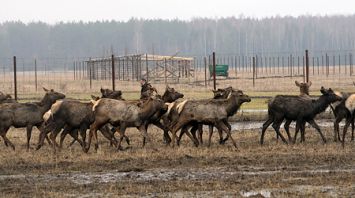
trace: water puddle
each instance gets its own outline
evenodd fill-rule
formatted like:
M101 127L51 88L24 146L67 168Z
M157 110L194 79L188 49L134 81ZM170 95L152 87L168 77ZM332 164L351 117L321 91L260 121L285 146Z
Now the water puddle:
M271 196L271 192L267 190L261 190L259 191L251 191L245 192L247 191L241 191L240 194L242 197L250 197L261 196L266 198L270 198Z
M80 185L95 183L112 183L122 181L135 181L139 182L160 181L164 181L207 180L211 179L214 180L220 180L233 178L243 176L267 176L279 174L287 174L292 175L294 180L295 178L304 179L296 176L303 176L308 175L310 176L320 174L338 173L355 174L355 168L343 169L319 169L295 170L291 167L288 171L283 168L272 170L266 170L261 167L241 167L240 170L231 170L223 168L187 169L155 169L138 172L133 171L129 172L122 172L116 171L92 173L84 173L80 172L74 173L52 174L34 175L26 175L22 174L18 175L0 175L0 181L12 180L16 179L39 183L53 182L54 181L71 182L75 184Z
M241 191L240 194L243 197L264 197L266 198L278 196L286 196L292 194L292 195L303 196L311 196L317 194L328 197L339 197L339 195L348 193L343 191L344 189L340 187L330 186L325 186L303 185L293 185L293 186L286 188L274 188L257 190L247 191ZM348 186L346 190L351 191L355 190L355 186L354 185L352 186Z
M240 122L235 122L231 123L232 129L233 130L248 130L261 129L265 121L244 121ZM320 120L316 123L321 127L333 127L334 124L333 121L329 120ZM292 128L294 129L296 124L295 122L292 122L290 126L290 128ZM343 122L339 123L340 127L343 127L345 123ZM282 122L281 127L283 130L284 124ZM306 124L306 127L312 127L308 124ZM272 129L272 127L270 124L269 129ZM208 130L208 128L205 129Z

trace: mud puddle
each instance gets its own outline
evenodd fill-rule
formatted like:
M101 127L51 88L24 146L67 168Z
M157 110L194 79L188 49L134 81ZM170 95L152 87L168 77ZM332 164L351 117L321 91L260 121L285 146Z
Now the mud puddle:
M237 170L233 170L224 168L185 169L154 169L143 171L120 172L116 171L105 172L89 173L78 172L72 173L35 175L35 174L26 175L22 174L16 175L0 175L0 181L13 180L17 179L21 180L25 179L26 181L40 183L67 181L79 185L95 183L109 183L127 180L141 182L155 181L198 180L203 180L210 179L219 180L228 179L241 176L267 176L279 174L283 174L292 175L294 179L307 179L307 177L296 177L299 176L312 176L322 174L338 174L342 173L349 174L355 174L355 168L350 167L342 169L332 169L316 168L312 169L308 168L304 170L295 170L295 168L290 167L271 170L267 170L267 168L261 167L253 167L249 166L247 167L241 167Z
M246 130L261 129L263 124L266 121L244 121L242 122L235 122L231 123L232 129L233 130ZM329 120L318 120L317 123L320 127L333 127L333 121ZM290 128L295 128L296 123L294 122L292 122L290 126ZM339 123L340 127L343 127L345 123L343 122ZM284 126L284 123L282 123L281 128L285 127ZM312 127L308 124L306 124L306 127ZM270 129L273 129L271 128L273 127L269 126ZM207 128L206 129L207 131Z

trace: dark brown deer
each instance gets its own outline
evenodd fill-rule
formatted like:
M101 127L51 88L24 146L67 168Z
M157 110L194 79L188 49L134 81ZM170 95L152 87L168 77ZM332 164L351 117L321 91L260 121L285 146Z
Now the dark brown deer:
M348 127L349 127L350 123L352 127L352 132L351 141L354 141L354 132L355 128L354 123L355 117L354 112L355 114L355 94L353 93L349 93L339 92L336 94L340 96L344 99L340 102L331 104L332 109L335 116L334 127L334 141L338 141L336 140L342 141L342 145L344 148L345 144L345 139ZM346 119L344 128L343 129L343 136L342 140L340 139L339 128L339 124L344 118Z
M65 98L64 94L56 92L52 90L48 90L44 88L46 94L40 102L28 103L12 103L2 104L0 107L0 134L6 143L14 149L16 148L13 144L6 136L8 129L12 126L18 128L26 127L27 133L27 150L29 150L29 144L31 136L33 126L36 126L40 131L44 129L42 125L43 121L43 114L48 111L51 106L56 100Z
M232 141L234 146L237 147L236 143L232 137L229 129L224 122L228 117L233 116L244 102L250 102L251 100L249 96L245 95L241 90L231 92L227 99L196 100L184 101L176 108L177 112L177 117L176 114L176 110L170 113L176 115L171 115L172 120L171 130L172 128L172 144L174 147L176 136L176 132L181 129L186 131L187 127L192 124L204 124L211 125L215 126L219 130L226 132L229 137Z
M122 100L122 91L118 90L117 91L115 90L105 89L101 88L100 91L102 95L101 98L109 98L113 99Z
M91 142L92 136L94 136L95 145L95 149L98 150L97 134L97 130L107 123L109 123L114 126L119 127L120 139L117 148L120 149L121 147L121 142L125 136L125 132L126 128L131 127L137 127L142 134L144 138L148 139L148 135L146 129L149 120L156 112L161 111L166 111L167 107L161 99L156 99L148 98L144 103L140 105L136 102L123 101L108 99L101 99L96 102L93 107L95 114L95 119L94 123L90 127L90 133L89 137L88 144L85 151L88 152Z
M352 132L351 141L354 141L354 135L355 125L354 127L355 115L354 109L355 103L355 95L354 93L350 93L338 92L338 95L343 97L342 101L337 103L333 103L331 106L334 114L336 118L334 122L334 141L341 140L340 138L339 129L339 123L345 118L346 120L343 132L342 146L344 147L345 145L345 138L347 131L347 129L351 123L352 128ZM353 80L353 84L355 87L355 83Z
M301 96L307 99L311 99L309 95L309 89L312 84L312 82L311 81L307 83L301 83L297 81L295 81L296 86L300 88L300 95L298 96ZM289 141L293 141L292 140L289 130L289 127L293 120L290 120L286 119L284 126L284 128L287 134ZM301 141L305 141L304 135L302 135L301 140ZM279 137L278 134L276 134L278 141Z
M276 132L286 144L287 142L280 132L279 129L281 124L284 119L291 120L296 120L296 127L295 140L297 136L298 131L301 130L301 133L304 133L305 127L305 122L307 122L317 130L325 144L326 140L321 131L320 128L314 120L314 117L318 114L322 112L333 102L342 100L342 98L338 96L330 89L326 90L323 86L320 91L323 94L316 100L312 100L305 98L301 96L290 96L280 95L276 96L269 102L268 107L268 120L263 124L260 142L262 145L264 141L264 135L267 128L273 123L273 127Z

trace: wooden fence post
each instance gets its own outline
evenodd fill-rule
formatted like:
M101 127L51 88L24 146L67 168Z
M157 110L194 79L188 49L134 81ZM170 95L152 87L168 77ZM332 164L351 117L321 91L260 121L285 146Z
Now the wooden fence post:
M13 57L13 61L14 77L14 94L15 100L19 99L17 97L17 69L16 60L16 56Z
M213 52L213 85L215 91L216 89L216 61L215 52Z
M112 71L111 69L112 73L112 90L115 91L115 66L114 57L113 53L111 57L112 59Z
M306 81L308 84L309 80L309 59L308 50L305 51L306 55L305 54L306 58Z

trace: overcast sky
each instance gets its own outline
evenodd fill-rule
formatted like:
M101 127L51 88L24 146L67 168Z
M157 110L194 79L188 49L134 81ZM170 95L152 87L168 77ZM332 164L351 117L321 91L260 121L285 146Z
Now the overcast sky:
M116 20L125 21L133 17L147 19L154 19L158 18L165 19L176 19L188 20L194 17L207 17L211 18L220 17L238 16L242 15L252 17L260 18L274 16L278 15L283 16L316 15L355 14L355 0L124 0L126 1L118 0L0 0L0 22L18 20L25 22L41 21L53 24L60 21L79 21Z

